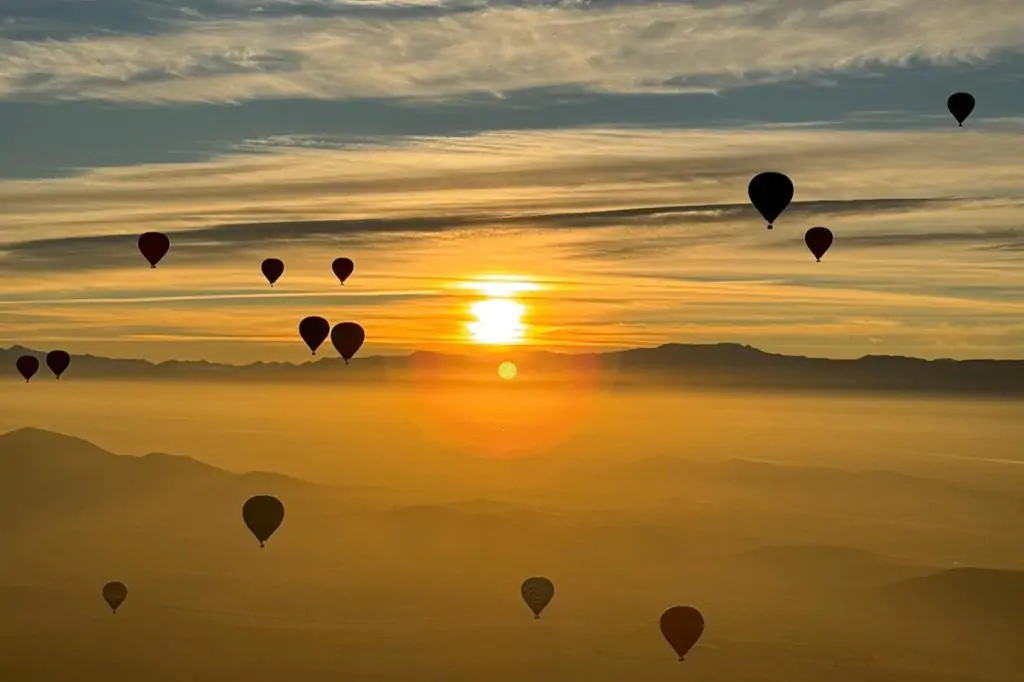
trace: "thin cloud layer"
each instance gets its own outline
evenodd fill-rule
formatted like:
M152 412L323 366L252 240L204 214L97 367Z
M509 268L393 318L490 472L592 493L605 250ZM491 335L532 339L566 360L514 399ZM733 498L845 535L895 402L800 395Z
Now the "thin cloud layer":
M207 18L200 10L175 22L175 31L142 35L95 35L73 40L0 40L0 97L11 99L96 99L129 102L226 102L265 98L338 99L384 97L445 98L471 93L494 93L553 86L576 86L603 92L649 92L711 90L812 74L922 61L949 64L977 61L1002 52L1021 52L1024 17L1017 0L984 0L953 4L932 0L760 1L736 3L608 4L496 5L468 12L466 7L442 17L415 15L384 21L353 14L235 19Z

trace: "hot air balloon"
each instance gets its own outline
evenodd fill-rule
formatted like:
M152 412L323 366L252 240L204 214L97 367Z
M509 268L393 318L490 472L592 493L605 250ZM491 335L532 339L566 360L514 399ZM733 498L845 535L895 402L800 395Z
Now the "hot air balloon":
M333 345L347 364L359 349L365 340L365 333L362 327L356 323L350 322L344 322L334 326L330 334Z
M33 376L38 372L40 365L39 361L36 357L28 355L22 355L16 361L16 368L26 381L27 384Z
M805 235L805 243L818 262L825 254L830 247L833 241L833 233L826 227L817 226L809 229Z
M957 121L961 128L964 122L974 110L976 104L975 99L971 94L962 92L951 94L947 101L947 108Z
M660 625L663 635L679 657L679 661L683 661L685 656L702 635L704 628L704 619L698 610L689 606L674 606L665 611L661 616Z
M354 269L354 262L350 259L342 257L335 259L332 264L332 269L342 285L352 273Z
M120 605L125 601L128 592L126 587L122 582L108 582L102 589L102 596L115 614Z
M748 185L748 195L751 202L768 223L768 229L772 229L774 222L789 205L794 195L794 186L789 177L781 173L773 172L764 172L755 176Z
M299 334L310 349L313 355L330 334L330 325L328 321L321 317L315 316L310 316L301 320L299 324Z
M260 543L260 547L264 547L266 542L282 523L284 516L284 506L276 497L265 495L259 495L249 499L244 503L242 511L243 521Z
M529 607L533 612L536 619L539 619L541 613L550 602L554 595L554 585L549 579L542 577L530 577L523 582L521 588L521 593L524 600Z
M153 269L157 264L167 253L170 247L170 241L166 234L155 232L147 232L140 236L138 240L138 247L140 251L150 264Z
M66 371L69 366L71 361L71 357L66 351L60 350L55 350L47 353L45 360L48 367L55 375L58 380L62 373Z
M269 258L262 261L261 268L263 274L272 287L284 272L284 264L280 259L274 258Z

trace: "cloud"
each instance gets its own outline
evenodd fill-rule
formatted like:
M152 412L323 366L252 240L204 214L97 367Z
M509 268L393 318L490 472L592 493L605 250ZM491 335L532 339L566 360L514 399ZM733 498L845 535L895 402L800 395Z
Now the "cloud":
M445 98L471 93L497 93L532 88L574 85L601 92L703 91L819 73L852 70L878 65L907 65L917 60L945 64L975 62L1003 52L1021 52L1024 18L1016 0L983 0L954 4L932 0L752 1L737 3L709 3L489 6L476 10L382 20L353 14L236 19L208 18L197 9L195 19L179 22L177 32L148 35L101 35L62 41L0 40L0 97L19 99L97 99L127 102L228 102L262 98L305 98L328 99L392 97Z

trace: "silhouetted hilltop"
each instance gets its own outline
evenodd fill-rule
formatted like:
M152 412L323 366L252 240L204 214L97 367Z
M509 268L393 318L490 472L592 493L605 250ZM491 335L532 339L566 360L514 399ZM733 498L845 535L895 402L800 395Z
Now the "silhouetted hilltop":
M1024 395L1024 360L928 360L896 356L867 356L853 360L790 356L765 352L750 346L731 343L700 345L670 343L658 347L601 353L575 354L513 350L499 355L488 352L462 356L420 351L406 356L373 356L356 359L347 367L339 358L330 357L299 364L279 362L231 365L197 361L169 361L156 363L135 359L115 359L75 354L68 378L295 381L314 380L350 381L369 380L407 381L414 378L435 381L494 381L496 363L511 358L519 367L518 383L578 381L582 377L598 377L603 383L622 386L659 384L683 387L719 387L960 393L1011 397ZM0 352L0 375L16 375L15 359L26 353L43 359L45 352L14 346ZM35 381L52 379L44 367Z

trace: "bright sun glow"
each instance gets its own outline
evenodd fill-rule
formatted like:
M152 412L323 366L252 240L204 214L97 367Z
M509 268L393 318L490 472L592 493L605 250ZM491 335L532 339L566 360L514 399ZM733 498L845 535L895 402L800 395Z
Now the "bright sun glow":
M508 361L503 361L498 368L498 375L505 380L510 380L515 378L517 374L517 368L514 362Z
M474 341L483 344L517 344L523 339L525 332L525 325L520 321L525 311L524 306L512 300L495 298L476 302L470 306L470 311L477 321L469 323L468 328Z

